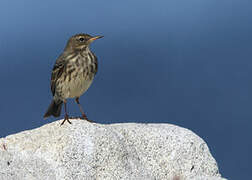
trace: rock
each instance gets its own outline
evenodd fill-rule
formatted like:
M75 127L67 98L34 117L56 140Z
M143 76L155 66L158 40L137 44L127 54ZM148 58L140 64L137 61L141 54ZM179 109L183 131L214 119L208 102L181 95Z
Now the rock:
M24 131L17 134L11 135L0 139L0 180L36 180L40 179L45 180L115 180L119 179L142 180L182 180L186 179L203 180L221 180L216 161L211 155L206 143L199 137L190 130L169 124L138 124L132 123L104 125L92 123L82 120L72 120L72 125L66 123L62 126L60 126L61 121L54 122L33 130Z

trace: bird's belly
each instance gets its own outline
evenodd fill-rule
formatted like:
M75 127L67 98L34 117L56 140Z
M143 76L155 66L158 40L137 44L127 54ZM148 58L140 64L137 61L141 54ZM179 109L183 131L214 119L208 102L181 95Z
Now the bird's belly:
M93 80L93 78L90 78L92 79L86 77L81 74L77 75L75 76L77 77L72 77L69 81L69 77L68 77L65 79L69 82L68 83L64 83L64 86L62 88L62 93L61 95L63 99L79 97L89 88Z
M77 78L77 79L70 81L70 82L67 88L68 88L68 98L80 97L90 86L92 82L93 81L88 79L86 80L83 78Z

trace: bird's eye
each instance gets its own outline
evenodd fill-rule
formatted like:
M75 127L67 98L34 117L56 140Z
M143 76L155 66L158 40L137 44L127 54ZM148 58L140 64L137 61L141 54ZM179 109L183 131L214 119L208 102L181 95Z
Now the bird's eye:
M82 36L80 39L79 37L79 41L82 42L85 40Z

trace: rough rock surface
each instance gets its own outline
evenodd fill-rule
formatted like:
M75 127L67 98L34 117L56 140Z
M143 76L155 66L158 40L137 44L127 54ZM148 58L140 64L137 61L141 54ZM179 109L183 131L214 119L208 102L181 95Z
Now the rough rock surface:
M186 179L203 180L221 180L216 161L211 155L205 142L190 130L169 124L138 124L132 123L104 125L92 123L82 120L72 120L72 125L66 123L62 126L60 126L61 121L54 122L33 130L24 131L17 134L11 135L0 139L0 180L40 180L111 180L124 179L135 180L182 180Z

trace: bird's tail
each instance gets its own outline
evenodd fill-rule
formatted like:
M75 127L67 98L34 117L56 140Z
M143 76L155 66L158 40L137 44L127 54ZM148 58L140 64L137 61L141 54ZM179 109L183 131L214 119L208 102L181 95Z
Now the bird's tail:
M48 108L48 109L43 117L46 118L52 115L55 117L59 117L61 113L61 109L63 101L59 100L55 100L53 99L49 107Z

